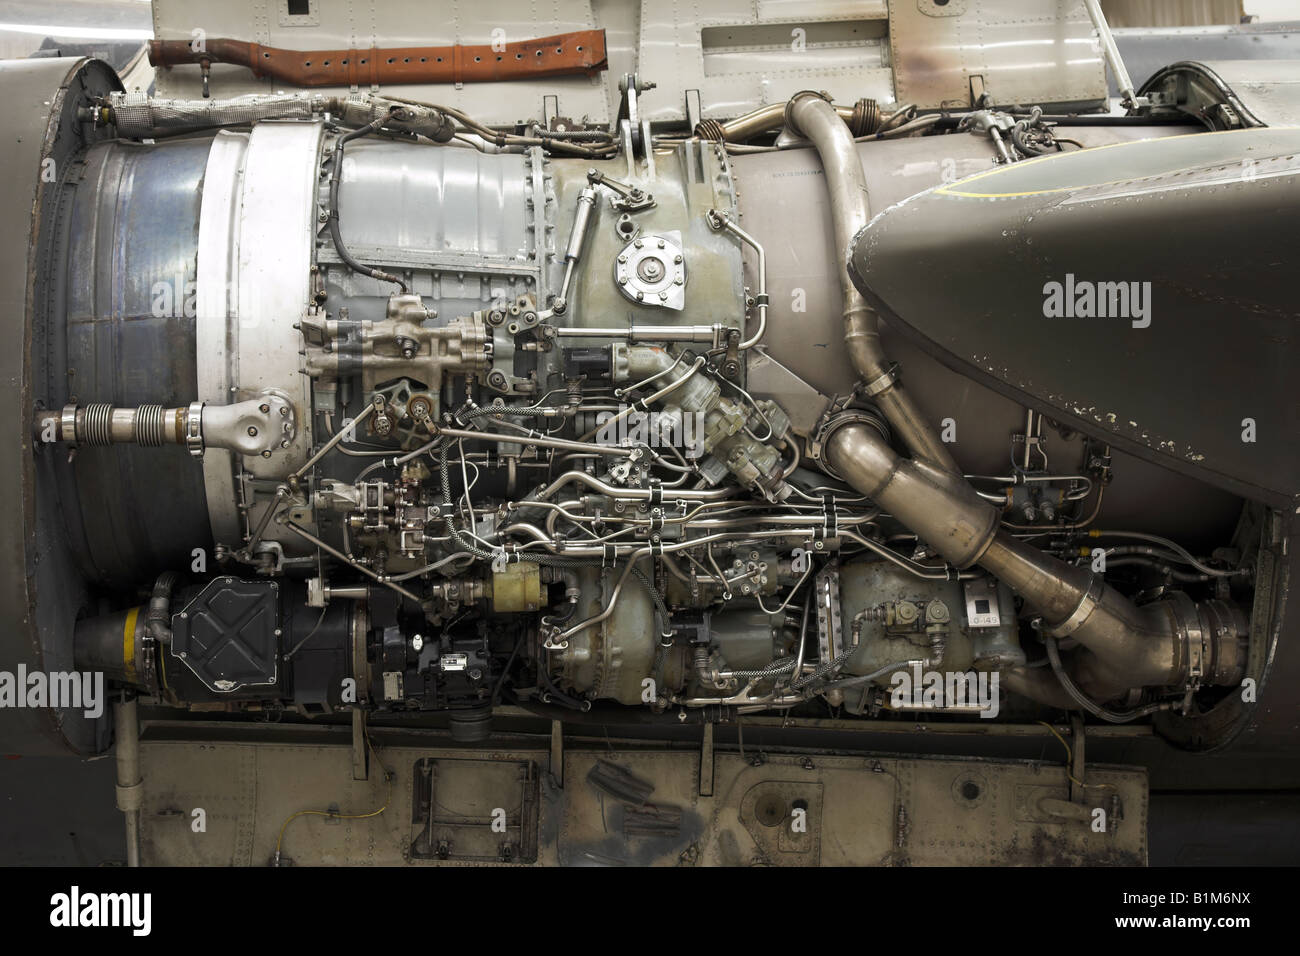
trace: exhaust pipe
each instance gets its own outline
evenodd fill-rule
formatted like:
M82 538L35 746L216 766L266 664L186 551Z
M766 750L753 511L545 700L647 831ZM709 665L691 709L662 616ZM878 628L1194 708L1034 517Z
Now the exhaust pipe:
M871 218L865 175L850 131L833 106L820 94L808 91L796 94L785 107L786 126L811 141L820 157L827 179L843 297L844 340L854 367L864 384L863 393L874 401L914 457L955 474L959 471L947 448L927 424L898 379L897 368L886 359L880 340L879 317L853 284L846 269L852 240Z
M1195 604L1183 594L1139 608L1087 569L1066 564L999 529L998 512L967 484L929 464L898 457L873 428L850 421L830 433L824 450L828 463L847 482L897 518L953 564L961 569L977 564L1020 593L1040 617L1047 640L1073 639L1080 646L1066 657L1063 668L1084 693L1105 702L1135 687L1181 685L1190 681L1227 685L1239 682L1244 672L1245 616L1238 607L1218 600ZM1016 667L1002 673L1007 689L1064 709L1086 706L1047 670Z
M1020 667L1001 672L1007 689L1063 710L1080 707L1115 720L1085 697L1107 702L1134 688L1205 683L1226 685L1239 682L1244 671L1245 616L1238 607L1218 600L1195 604L1183 594L1139 608L1090 571L1061 562L1001 530L998 512L961 478L953 459L902 388L880 345L879 318L853 283L847 268L852 241L870 219L864 174L848 130L831 105L819 94L804 91L791 99L786 109L787 126L808 138L816 148L826 175L844 292L845 341L856 370L865 382L864 394L878 405L914 457L901 459L875 429L850 418L827 434L823 453L827 464L844 480L893 515L959 569L979 565L1016 590L1039 613L1054 669ZM1068 639L1077 644L1062 658L1056 642Z

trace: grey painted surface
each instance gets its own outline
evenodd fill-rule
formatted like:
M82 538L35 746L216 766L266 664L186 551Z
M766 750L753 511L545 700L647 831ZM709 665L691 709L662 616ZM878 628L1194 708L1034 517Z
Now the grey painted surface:
M30 757L14 758L0 755L0 866L95 866L120 864L126 858L123 815L114 806L115 763L111 757L87 761L56 757Z

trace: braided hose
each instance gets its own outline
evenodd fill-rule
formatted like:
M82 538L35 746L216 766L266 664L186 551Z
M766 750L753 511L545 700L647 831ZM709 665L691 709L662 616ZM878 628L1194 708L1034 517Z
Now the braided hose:
M728 676L742 680L759 679L765 679L782 675L794 669L796 662L793 658L786 658L772 663L761 669L755 670L731 670L727 672Z

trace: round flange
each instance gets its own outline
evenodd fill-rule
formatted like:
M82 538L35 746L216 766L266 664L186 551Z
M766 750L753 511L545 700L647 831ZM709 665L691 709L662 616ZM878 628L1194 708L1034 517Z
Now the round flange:
M625 246L618 255L615 264L615 280L621 292L631 301L646 305L665 307L680 310L684 307L685 265L679 235L648 235L636 239Z

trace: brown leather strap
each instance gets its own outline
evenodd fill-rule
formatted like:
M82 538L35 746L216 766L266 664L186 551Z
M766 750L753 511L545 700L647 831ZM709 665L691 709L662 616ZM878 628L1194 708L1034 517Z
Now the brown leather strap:
M355 86L358 78L369 75L371 83L403 84L487 82L595 73L608 69L604 30L588 30L506 44L502 50L494 50L490 45L306 51L287 50L226 38L208 39L203 51L194 51L187 40L150 41L149 58L154 67L198 63L204 57L214 62L246 66L258 77L267 76L288 85L302 87Z

